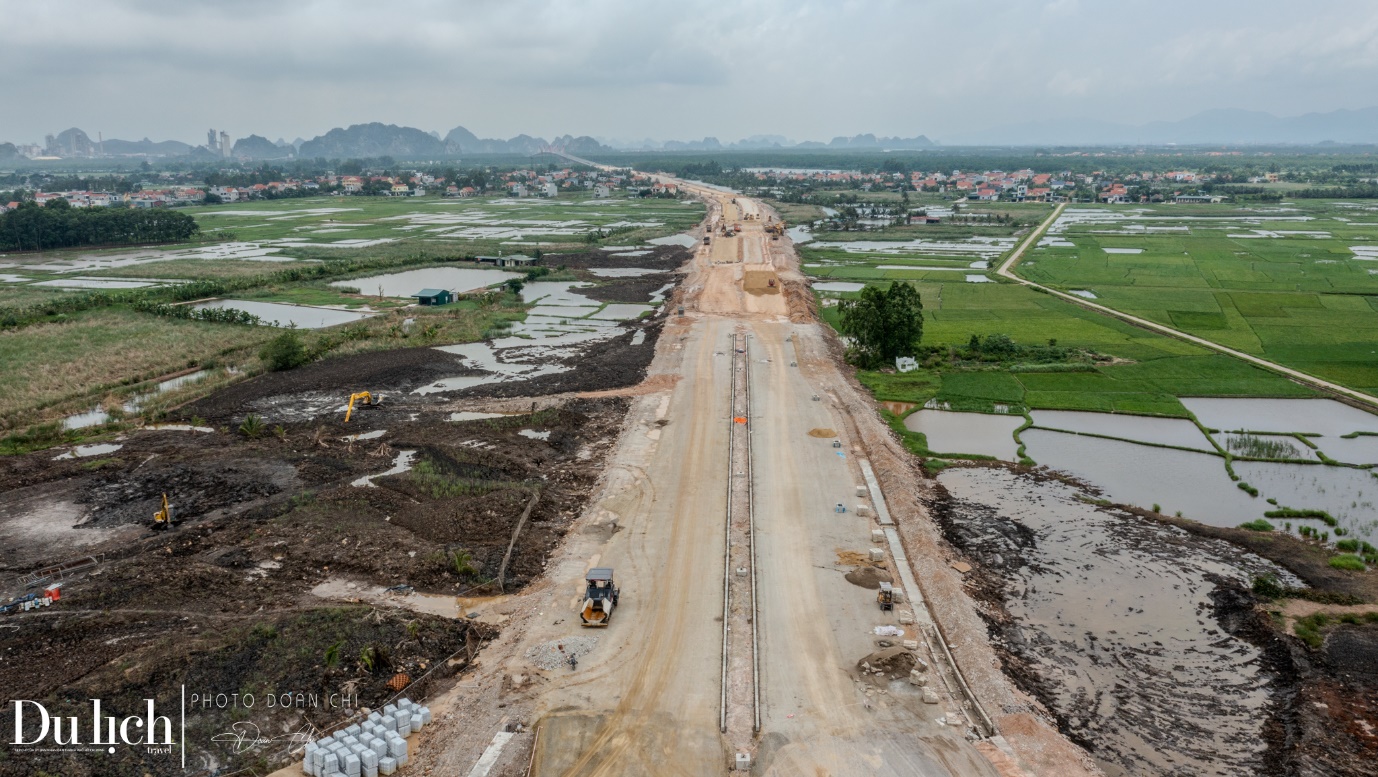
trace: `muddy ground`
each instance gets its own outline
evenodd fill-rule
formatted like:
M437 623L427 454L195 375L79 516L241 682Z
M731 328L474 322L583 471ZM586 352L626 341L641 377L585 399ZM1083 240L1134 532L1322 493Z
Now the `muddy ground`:
M306 727L325 729L350 713L329 703L331 693L351 696L358 707L378 707L398 691L419 699L467 668L493 627L461 617L454 599L516 591L542 573L548 555L581 512L626 414L628 399L572 399L567 392L624 388L643 379L660 330L660 319L628 324L628 332L560 355L566 371L529 380L513 379L460 391L412 394L438 379L478 373L451 355L428 347L360 354L246 380L176 411L172 420L205 422L214 432L140 430L111 438L121 448L95 458L55 459L56 449L0 461L0 600L27 593L25 573L88 555L98 563L64 579L61 600L50 607L0 618L0 685L9 697L42 701L54 713L81 715L92 697L125 714L142 711L143 698L157 698L160 714L178 715L181 692L256 694L259 704L188 710L188 772L171 756L121 747L116 754L0 749L0 775L123 775L205 773L267 767L286 750L284 741L236 750L211 738L239 722L279 738ZM541 398L540 412L460 422L448 421L451 410L486 396ZM599 293L645 301L652 279L599 279ZM384 404L359 409L349 425L342 423L344 399L358 388L384 392ZM180 525L160 533L147 527L165 492L176 507ZM316 694L321 703L302 709L266 709L267 694ZM266 420L254 437L238 430L250 412ZM682 262L683 249L657 250L663 263ZM0 730L13 727L13 707L0 711ZM382 598L363 593L393 586L408 587ZM648 266L617 259L606 266Z
M959 499L938 483L930 506L948 541L974 565L967 590L977 599L1006 674L1047 709L1063 733L1095 755L1109 774L1378 775L1378 625L1360 623L1332 625L1317 650L1282 630L1269 611L1274 604L1253 595L1248 583L1265 558L1281 565L1286 580L1351 600L1369 592L1371 577L1344 576L1312 556L1324 556L1306 543L1237 530L1175 525L1154 527L1155 516L1107 506L1097 509L1117 524L1114 549L1083 537L1088 559L1130 557L1125 573L1159 575L1178 568L1172 589L1198 590L1204 597L1195 605L1206 640L1186 651L1176 666L1157 666L1162 644L1135 618L1132 600L1127 621L1092 627L1076 641L1057 641L1063 631L1050 623L1037 626L1039 608L1029 603L1048 595L1038 587L1057 579L1059 591L1075 589L1082 574L1100 561L1064 567L1052 559L1076 556L1064 547L1050 556L1039 544L1056 539L994 509ZM1056 619L1087 623L1125 617L1085 611L1069 600ZM1145 605L1160 623L1174 616L1163 600ZM1011 466L1007 468L1035 481L1066 483ZM1180 652L1186 631L1169 641L1169 651ZM1134 586L1111 592L1127 601ZM1219 736L1238 727L1233 743ZM1266 703L1258 707L1258 693L1266 693Z

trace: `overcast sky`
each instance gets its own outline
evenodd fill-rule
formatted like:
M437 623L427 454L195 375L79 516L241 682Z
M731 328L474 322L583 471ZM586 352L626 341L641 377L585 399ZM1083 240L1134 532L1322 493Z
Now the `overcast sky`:
M0 141L34 142L73 125L107 138L204 141L206 128L226 129L232 136L313 137L333 127L377 120L444 132L460 124L482 137L571 134L621 138L690 139L713 135L726 142L754 134L782 134L798 141L861 133L958 139L964 129L1072 116L1130 123L1183 118L1209 108L1247 108L1285 115L1378 105L1378 3L1373 0L1143 0L806 1L506 0L501 2L248 0L244 2L0 0Z

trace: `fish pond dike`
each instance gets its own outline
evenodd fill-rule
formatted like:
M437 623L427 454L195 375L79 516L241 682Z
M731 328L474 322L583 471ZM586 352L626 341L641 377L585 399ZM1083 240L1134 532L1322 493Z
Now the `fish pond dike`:
M1109 775L1267 775L1287 773L1289 742L1296 737L1286 719L1297 688L1297 667L1256 610L1249 587L1254 576L1269 573L1291 586L1302 582L1279 566L1222 540L1206 538L1124 511L1096 506L1079 498L1081 489L1050 477L999 467L952 467L940 473L929 508L948 539L974 566L967 590L977 598L1006 673L1053 717L1064 734L1086 749Z

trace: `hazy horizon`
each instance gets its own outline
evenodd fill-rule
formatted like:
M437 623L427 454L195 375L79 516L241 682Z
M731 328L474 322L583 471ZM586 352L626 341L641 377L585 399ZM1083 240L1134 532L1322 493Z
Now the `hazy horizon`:
M1130 124L1179 120L1215 108L1265 111L1281 117L1378 105L1378 5L1351 0L1329 3L1297 18L1294 5L1279 2L1163 3L1140 7L1065 0L1040 3L760 2L723 6L698 3L659 5L600 0L574 5L538 0L475 6L421 0L391 5L251 2L229 5L115 2L103 4L8 2L0 38L12 71L0 85L0 103L17 108L0 117L0 140L30 143L73 126L108 138L202 141L211 126L237 137L311 138L336 127L378 121L444 132L460 124L481 137L580 135L622 139L691 140L712 136L726 143L757 134L821 141L862 133L961 142L963 135L1001 125L1074 120Z

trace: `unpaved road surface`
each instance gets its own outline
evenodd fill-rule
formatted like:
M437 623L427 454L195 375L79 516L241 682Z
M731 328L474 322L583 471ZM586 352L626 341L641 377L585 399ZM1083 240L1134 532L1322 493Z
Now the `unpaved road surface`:
M445 743L422 763L444 773L468 774L496 731L517 731L504 753L491 759L491 775L708 775L727 774L738 752L751 756L755 775L954 775L1093 774L1084 757L1020 704L1000 676L987 647L974 668L984 683L997 685L1018 733L986 738L974 706L922 624L932 620L921 600L881 611L874 588L848 582L898 572L891 545L874 536L877 517L859 462L881 423L842 377L834 357L835 343L817 322L788 239L772 240L763 227L770 215L762 205L679 183L710 202L706 225L742 223L742 235L729 238L714 230L707 245L699 244L674 305L686 311L667 320L643 392L635 394L601 485L575 528L551 558L546 577L507 607L514 620L484 658L468 692L455 691L431 741ZM732 477L751 477L755 519L760 732L745 728L755 693L723 692L724 582L744 579L725 567L726 515ZM728 472L736 344L744 342L750 377L751 474L738 462ZM595 630L580 626L583 574L593 566L613 566L623 595L608 627ZM858 666L869 654L909 641L925 672L922 686L910 684L908 672L862 672ZM573 668L544 669L528 658L588 635L598 639ZM724 696L729 706L727 733L718 728ZM900 630L895 636L877 637L880 626Z

